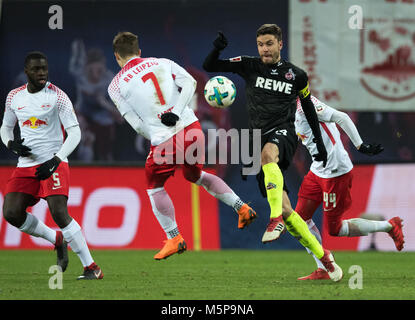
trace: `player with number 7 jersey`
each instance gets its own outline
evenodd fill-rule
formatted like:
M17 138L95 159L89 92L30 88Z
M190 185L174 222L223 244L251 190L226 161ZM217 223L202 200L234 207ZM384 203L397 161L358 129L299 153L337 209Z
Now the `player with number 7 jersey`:
M113 47L115 58L121 69L109 86L108 91L111 98L121 114L134 129L138 133L151 141L150 153L147 158L145 167L147 182L146 188L154 214L167 237L164 247L153 258L157 260L165 259L173 254L185 252L187 246L177 226L173 203L164 188L165 182L174 174L176 167L181 166L183 170L183 175L188 181L204 187L209 193L233 208L238 214L238 228L242 229L255 219L256 213L234 193L224 181L218 177L202 170L204 164L205 150L205 138L199 122L189 104L194 94L196 87L196 82L188 72L171 60L160 58L142 58L137 36L130 32L120 32L113 38Z
M323 140L327 153L327 164L324 168L320 162L313 161L309 172L304 178L298 193L298 202L295 210L307 223L310 231L321 243L321 236L312 219L314 213L322 202L328 233L332 236L344 236L348 237L359 236L364 236L374 232L388 232L393 240L398 251L402 250L404 241L402 230L402 221L398 216L386 221L375 221L359 218L343 220L342 216L350 207L352 202L351 191L353 176L352 170L353 166L348 154L344 148L336 124L340 126L348 136L359 151L370 156L375 155L383 151L383 147L378 144L368 144L363 142L356 127L348 115L325 104L312 96L311 98L317 113ZM298 98L295 119L295 131L312 156L317 152L312 131L304 115L300 101ZM317 270L308 276L300 278L298 280L316 280L329 279L326 269L317 258L313 256L317 264Z

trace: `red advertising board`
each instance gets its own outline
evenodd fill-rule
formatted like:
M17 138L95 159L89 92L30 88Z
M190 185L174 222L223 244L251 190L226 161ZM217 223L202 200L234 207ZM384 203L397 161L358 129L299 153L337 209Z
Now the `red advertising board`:
M71 178L68 207L70 214L81 226L90 249L99 248L148 249L157 249L161 248L166 237L152 211L145 185L145 172L143 168L129 167L72 167L70 172ZM185 239L189 249L219 249L220 243L217 200L209 194L202 188L190 183L184 179L181 170L177 170L175 174L166 184L166 189L175 205L176 219L180 231ZM46 240L30 236L21 232L6 222L1 214L0 225L0 249L27 248L49 248L52 246ZM37 204L27 210L53 228L57 228L48 210L46 201L42 200ZM14 167L0 167L0 208L3 203L5 186Z

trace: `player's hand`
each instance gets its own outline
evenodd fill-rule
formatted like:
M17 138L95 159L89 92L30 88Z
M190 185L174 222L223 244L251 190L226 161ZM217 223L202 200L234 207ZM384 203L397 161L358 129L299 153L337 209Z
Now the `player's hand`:
M11 140L8 143L7 147L12 151L18 155L18 156L27 157L31 155L31 148L28 147L22 144L24 140L24 137L23 139Z
M171 112L168 112L161 115L161 122L165 125L169 127L174 126L179 119L179 117L175 114Z
M318 154L313 155L314 161L322 161L323 163L323 167L326 167L327 161L327 152L323 142L321 141L316 141L318 140L314 138L313 140L316 144L318 152Z
M368 155L371 156L378 154L384 150L384 147L379 144L371 144L363 143L359 146L358 151L360 152Z
M227 46L228 42L222 31L218 31L218 35L216 39L214 40L213 44L216 49L221 50L222 50Z
M51 159L45 162L38 167L35 174L40 180L44 180L47 179L55 172L59 165L61 161L58 157L57 158L56 156Z

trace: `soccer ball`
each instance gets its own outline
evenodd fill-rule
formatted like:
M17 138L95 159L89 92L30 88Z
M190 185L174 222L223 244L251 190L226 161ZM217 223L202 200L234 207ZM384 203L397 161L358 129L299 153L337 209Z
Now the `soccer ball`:
M234 84L231 80L226 77L222 76L215 76L208 81L205 86L204 91L204 95L207 102L210 106L217 108L226 108L230 106L235 100L236 96L236 88Z

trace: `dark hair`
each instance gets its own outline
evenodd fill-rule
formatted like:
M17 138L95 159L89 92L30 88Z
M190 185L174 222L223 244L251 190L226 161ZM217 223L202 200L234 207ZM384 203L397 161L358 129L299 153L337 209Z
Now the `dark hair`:
M47 59L46 55L39 51L32 51L27 54L25 59L24 62L24 67L28 67L27 66L31 60L44 59L47 61Z
M120 32L114 37L113 42L113 50L114 52L119 54L121 58L125 58L129 56L134 55L139 53L139 48L138 39L137 35L134 34L130 32Z
M257 29L256 36L257 37L261 35L271 34L275 36L279 42L280 41L282 40L282 31L280 27L278 25L274 24L265 24L261 26Z

